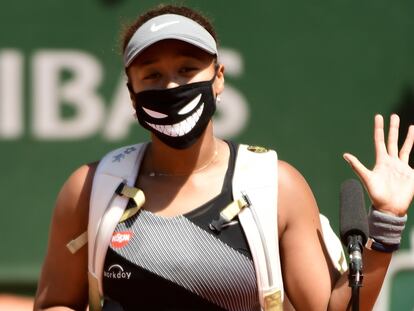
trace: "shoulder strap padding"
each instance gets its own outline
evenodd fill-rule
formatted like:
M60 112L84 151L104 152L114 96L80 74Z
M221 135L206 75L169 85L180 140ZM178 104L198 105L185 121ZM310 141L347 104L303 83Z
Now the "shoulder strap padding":
M240 145L238 151L233 182L233 195L235 199L241 196L244 191L247 194L252 204L251 208L246 208L239 214L239 218L247 239L254 261L257 278L260 299L263 307L264 304L263 298L268 292L280 291L283 300L283 284L280 264L278 234L277 210L278 172L278 161L276 152L272 150L258 149L262 152L257 152L255 148L251 148L245 145Z
M129 186L133 186L137 177L140 164L145 150L146 144L137 144L120 148L109 153L103 157L98 166L94 177L91 194L90 203L88 227L88 269L90 274L98 280L100 294L102 294L102 279L104 259L114 230L127 204L128 199L114 194L117 187L123 182Z
M341 274L348 270L348 266L347 264L345 255L342 246L341 242L336 234L333 230L327 217L320 213L320 219L322 231L323 238L327 251L334 266Z

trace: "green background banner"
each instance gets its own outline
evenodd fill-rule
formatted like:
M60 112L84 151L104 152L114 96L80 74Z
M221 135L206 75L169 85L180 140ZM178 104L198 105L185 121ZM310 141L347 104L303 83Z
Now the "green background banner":
M226 90L215 118L217 134L240 142L267 146L276 149L280 158L289 162L301 171L313 190L321 211L328 216L334 228L338 228L338 199L340 182L355 176L342 158L342 153L349 150L370 168L374 161L372 134L374 114L398 112L402 119L403 132L414 119L414 2L407 0L385 1L372 0L294 1L200 1L182 2L205 12L213 21L219 34L221 59L226 66ZM45 252L50 218L58 191L73 170L84 163L97 160L108 151L116 147L148 139L148 134L136 125L126 91L118 39L122 25L133 20L137 14L155 5L155 1L108 0L54 0L32 1L15 0L3 2L0 12L0 225L1 230L0 279L2 289L11 290L22 285L34 288ZM391 310L413 310L414 297L410 294L414 285L414 262L403 267L396 259L395 273L389 281L388 303ZM401 256L414 252L409 240L414 221L410 218L403 241Z

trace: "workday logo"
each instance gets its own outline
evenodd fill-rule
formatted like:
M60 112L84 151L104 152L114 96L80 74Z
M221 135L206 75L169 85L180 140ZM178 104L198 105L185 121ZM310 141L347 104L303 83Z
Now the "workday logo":
M109 279L116 279L116 280L120 279L124 279L129 280L131 276L131 272L125 271L123 267L122 266L118 264L113 264L115 265L111 265L108 269L108 271L104 271L104 277L108 278Z

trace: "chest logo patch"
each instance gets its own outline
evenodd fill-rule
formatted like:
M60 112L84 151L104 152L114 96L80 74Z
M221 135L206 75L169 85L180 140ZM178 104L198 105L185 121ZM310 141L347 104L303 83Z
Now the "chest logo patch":
M121 248L127 245L130 241L133 233L130 231L123 231L121 232L114 232L112 236L111 242L111 246L114 248Z

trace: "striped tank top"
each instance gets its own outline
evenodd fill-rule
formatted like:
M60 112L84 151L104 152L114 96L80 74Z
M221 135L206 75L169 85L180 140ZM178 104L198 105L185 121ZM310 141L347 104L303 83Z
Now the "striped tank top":
M230 158L221 193L201 206L188 213L173 217L165 217L143 210L124 222L118 224L113 234L104 263L103 281L104 299L104 311L128 311L132 310L179 311L195 310L200 311L260 311L256 278L251 254L241 226L237 219L217 233L209 228L211 221L219 218L220 211L232 201L232 182L237 146L229 142Z

